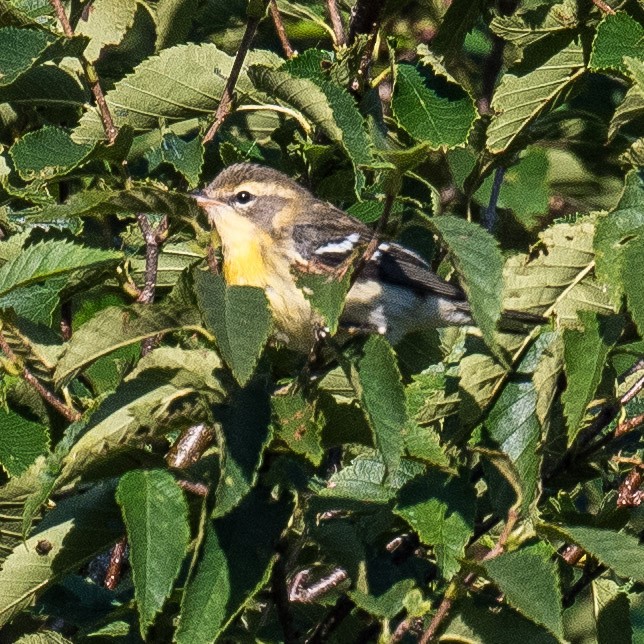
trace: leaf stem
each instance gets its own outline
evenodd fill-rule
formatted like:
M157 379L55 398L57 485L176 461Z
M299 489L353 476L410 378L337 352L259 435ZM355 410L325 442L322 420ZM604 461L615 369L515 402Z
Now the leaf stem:
M84 73L96 102L108 143L113 144L116 138L118 131L114 123L101 86L98 75L94 66L83 54L80 58L83 67ZM62 0L50 0L64 33L67 38L74 38L74 32L61 1Z
M0 332L0 348L10 362L21 369L22 375L25 381L29 383L42 399L55 409L65 418L70 422L75 422L81 419L81 413L74 409L68 406L54 394L44 387L44 386L28 368L21 364L21 360L14 353L2 332Z
M240 44L229 76L226 83L222 97L215 113L214 121L202 140L204 145L211 141L216 135L219 129L232 110L233 95L234 89L242 69L245 58L249 50L258 27L260 20L254 17L249 17L247 22L245 31Z
M281 44L285 55L289 59L293 57L296 52L292 47L288 38L277 3L277 0L269 0L269 11L275 27L276 33Z
M346 35L336 0L326 0L327 8L333 29L335 40L336 47L342 47L347 44Z

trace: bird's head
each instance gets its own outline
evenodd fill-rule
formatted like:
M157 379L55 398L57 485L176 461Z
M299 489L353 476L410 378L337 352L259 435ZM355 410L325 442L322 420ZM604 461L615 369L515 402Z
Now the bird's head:
M225 237L225 228L240 226L246 221L266 232L278 226L278 220L300 210L305 201L312 198L310 193L286 175L274 169L249 163L240 163L227 167L203 190L197 193L193 193L197 202L206 212L210 223Z

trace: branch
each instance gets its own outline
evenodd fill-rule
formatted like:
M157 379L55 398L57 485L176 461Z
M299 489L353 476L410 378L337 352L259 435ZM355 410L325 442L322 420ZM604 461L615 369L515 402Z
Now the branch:
M105 99L95 67L83 54L80 58L87 81L94 96L104 129L108 144L113 144L116 138L118 131L114 124L109 108ZM62 0L50 0L64 33L67 38L73 38L74 32L61 1Z
M592 0L595 5L596 6L602 11L606 13L611 15L615 15L615 10L610 7L604 0Z
M286 33L276 0L269 0L269 10L275 27L276 33L281 44L285 55L289 59L293 57L296 52L292 47Z
M335 37L335 42L337 47L345 46L347 43L345 32L340 13L338 9L336 0L327 0L327 9L330 17Z
M124 563L126 559L127 537L123 537L116 542L110 553L110 560L105 575L103 583L104 587L110 590L115 590L120 580L122 573Z
M484 215L484 226L489 232L493 229L496 223L497 215L497 204L506 169L503 167L498 167L496 170L493 182L489 203Z
M11 348L2 332L0 332L0 348L10 362L20 370L24 380L30 384L40 397L70 422L76 422L80 420L82 416L80 412L68 406L54 394L44 387L44 386L28 368L22 364L21 360L17 357Z
M213 429L203 423L200 423L189 427L185 429L171 447L166 456L166 462L170 468L184 469L196 463L213 441L215 437L215 433Z
M230 113L232 109L233 94L235 86L241 72L245 58L248 52L260 21L259 17L249 17L243 37L238 49L236 56L221 99L215 114L214 122L213 123L203 138L203 144L205 145L213 139L221 126Z

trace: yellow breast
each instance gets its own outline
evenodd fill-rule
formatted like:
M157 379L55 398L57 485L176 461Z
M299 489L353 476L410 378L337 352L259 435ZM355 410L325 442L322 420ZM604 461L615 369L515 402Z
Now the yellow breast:
M222 242L224 259L223 264L224 278L229 285L248 285L264 288L266 284L267 269L264 257L268 236L246 219L233 213L228 213L217 222L217 231Z

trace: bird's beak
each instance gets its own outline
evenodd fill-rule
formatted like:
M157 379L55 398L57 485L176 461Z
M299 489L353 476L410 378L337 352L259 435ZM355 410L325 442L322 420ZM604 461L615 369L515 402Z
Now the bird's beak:
M220 201L208 196L203 190L197 190L190 193L190 196L192 196L200 207L217 206L225 205Z

